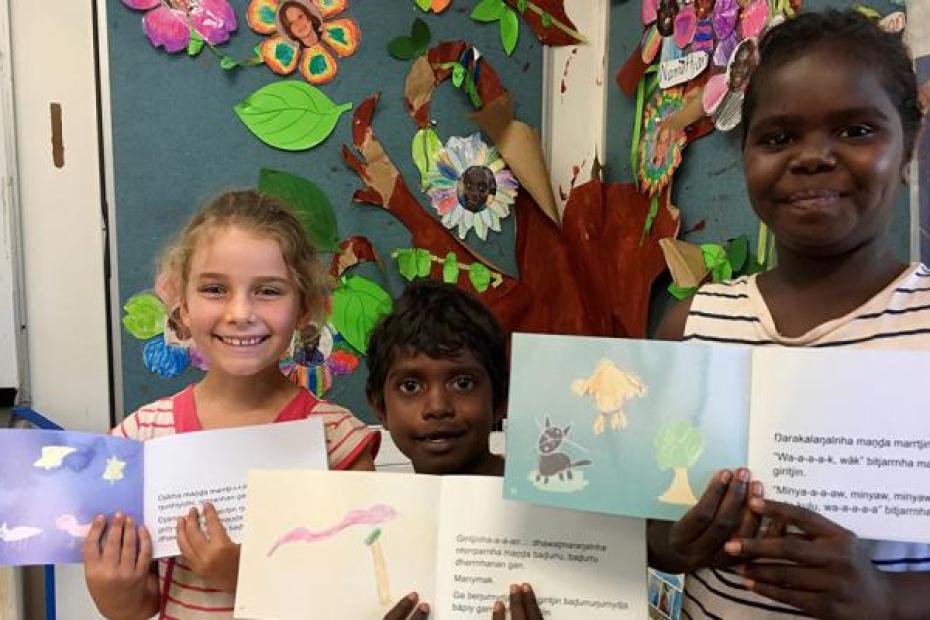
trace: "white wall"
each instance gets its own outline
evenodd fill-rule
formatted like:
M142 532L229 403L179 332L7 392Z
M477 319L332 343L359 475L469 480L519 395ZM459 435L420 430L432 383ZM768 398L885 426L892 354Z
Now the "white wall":
M102 218L99 174L92 3L72 0L9 0L12 32L14 97L22 231L29 371L33 407L69 429L106 431L109 415ZM71 620L97 617L84 587L81 566L57 568L57 595L59 616ZM59 102L63 109L64 166L58 170L52 163L49 103Z

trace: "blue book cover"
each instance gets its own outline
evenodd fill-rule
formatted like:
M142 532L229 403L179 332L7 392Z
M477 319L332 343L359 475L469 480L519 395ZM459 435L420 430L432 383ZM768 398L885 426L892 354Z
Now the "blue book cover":
M744 465L746 458L752 351L748 348L601 338L514 334L512 350L512 370L508 412L505 497L546 505L638 517L675 520L697 502L716 470Z

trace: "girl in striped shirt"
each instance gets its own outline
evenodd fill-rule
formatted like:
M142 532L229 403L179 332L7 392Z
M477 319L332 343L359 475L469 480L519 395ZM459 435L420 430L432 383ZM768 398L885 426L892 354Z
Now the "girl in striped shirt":
M324 317L328 304L316 254L296 216L269 197L252 191L233 191L220 196L198 213L163 257L159 281L165 290L178 292L181 324L210 366L204 379L175 395L147 405L125 419L113 433L141 441L176 433L273 423L322 415L331 469L373 469L373 458L379 437L345 409L321 401L288 380L278 366L295 332ZM87 586L100 612L108 619L232 618L240 547L231 542L213 507L208 502L202 509L207 533L202 532L195 507L177 523L177 539L183 556L151 563L151 538L147 529L118 513L107 523L103 514L94 520L83 551Z
M826 12L804 14L770 30L759 43L761 61L750 82L743 106L743 155L748 195L757 215L774 231L779 265L767 273L704 287L667 315L657 335L661 339L733 343L761 346L880 347L930 351L930 271L921 264L904 265L894 257L887 233L896 195L902 184L921 123L914 70L902 41L855 13ZM763 488L745 468L718 473L696 506L677 523L651 522L649 530L650 562L660 569L687 573L683 616L689 618L782 618L793 617L888 619L930 617L930 545L859 540L853 533L804 508L763 500ZM923 388L914 385L913 398L922 398Z

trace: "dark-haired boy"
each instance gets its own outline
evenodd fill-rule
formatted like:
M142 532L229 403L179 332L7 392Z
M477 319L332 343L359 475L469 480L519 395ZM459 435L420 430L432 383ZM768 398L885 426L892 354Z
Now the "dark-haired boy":
M369 372L366 390L369 402L397 446L411 461L417 473L444 475L503 475L504 460L490 452L489 438L494 426L504 416L509 378L503 332L492 314L474 297L453 286L431 280L420 280L410 285L395 306L393 312L382 320L371 335L366 358Z
M411 460L415 473L439 475L504 475L504 459L490 452L489 435L505 413L509 376L504 334L493 315L473 296L451 285L424 278L409 285L391 313L381 320L371 335L366 356L369 372L366 388L369 403L401 452ZM529 584L512 585L510 596L510 617L514 620L541 620L542 614ZM403 599L385 616L385 620L426 620L430 607L412 593ZM493 610L492 620L503 620L507 613L499 602Z

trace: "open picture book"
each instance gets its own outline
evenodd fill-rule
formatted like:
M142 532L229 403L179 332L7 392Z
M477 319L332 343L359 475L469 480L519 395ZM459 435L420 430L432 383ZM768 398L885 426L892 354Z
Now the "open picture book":
M146 525L152 536L154 558L179 554L175 536L177 518L208 501L213 503L232 540L240 541L244 518L246 477L248 469L274 467L327 469L327 458L321 419L312 417L301 421L173 435L142 442L106 435L79 432L24 429L0 429L0 565L56 564L81 562L81 549L95 515L104 514L109 518L119 511Z
M414 591L431 604L431 619L449 620L489 618L494 601L507 598L511 584L531 583L544 613L561 620L641 619L647 616L645 521L535 506L502 500L502 478L353 472L252 471L248 480L247 518L235 606L235 617L288 619L333 618L381 619L401 598Z
M509 401L505 495L512 499L551 506L658 519L677 519L695 504L718 469L748 466L755 479L763 481L766 498L805 506L856 532L860 537L930 543L930 415L920 387L930 374L930 357L926 353L842 348L803 349L517 334L513 338L511 388Z

